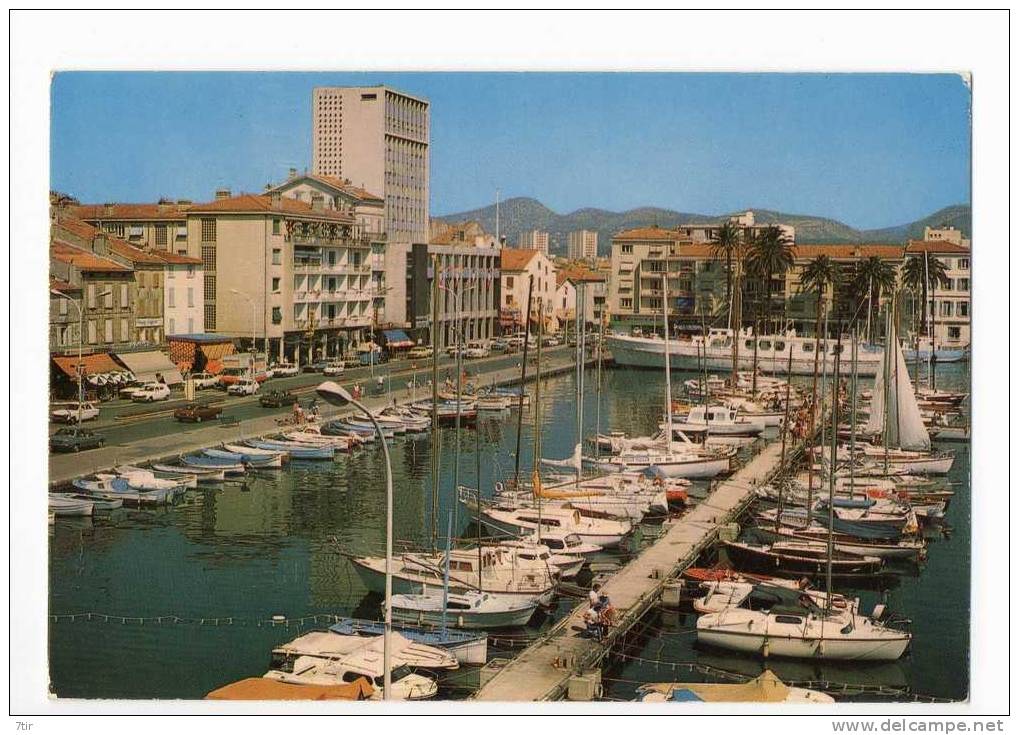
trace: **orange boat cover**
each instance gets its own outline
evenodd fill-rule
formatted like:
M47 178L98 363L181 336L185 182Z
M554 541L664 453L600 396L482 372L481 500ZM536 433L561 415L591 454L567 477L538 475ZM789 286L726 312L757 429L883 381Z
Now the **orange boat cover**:
M368 699L374 691L373 687L364 676L353 683L337 685L303 685L287 683L265 678L253 677L228 684L207 694L205 699L210 700L248 701L257 700L347 700L354 701Z

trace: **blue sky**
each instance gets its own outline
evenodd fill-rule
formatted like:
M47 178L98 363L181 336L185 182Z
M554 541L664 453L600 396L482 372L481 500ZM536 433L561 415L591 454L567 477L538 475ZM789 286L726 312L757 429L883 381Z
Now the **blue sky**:
M123 73L63 72L52 82L51 187L87 201L151 202L161 196L208 201L217 187L250 192L285 177L288 167L310 167L312 86L385 83L430 100L432 115L432 214L452 213L493 203L497 187L504 198L531 195L562 214L585 206L619 210L648 205L710 215L750 207L833 217L859 228L890 226L914 220L942 207L970 200L970 94L956 75L520 73Z

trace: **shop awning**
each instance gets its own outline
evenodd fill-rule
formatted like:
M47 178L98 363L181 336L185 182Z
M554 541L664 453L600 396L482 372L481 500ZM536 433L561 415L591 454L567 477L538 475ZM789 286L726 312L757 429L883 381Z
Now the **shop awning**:
M383 334L390 349L412 348L415 344L403 330L383 330Z
M157 374L168 385L174 385L182 383L183 379L179 370L166 354L159 351L145 351L141 352L117 353L117 359L125 365L135 376L138 381L145 382L151 382L157 380Z
M115 362L109 354L101 353L81 356L83 371L86 376L101 373L123 371L122 367ZM71 378L76 380L78 360L77 354L68 356L54 356L53 360L60 370Z

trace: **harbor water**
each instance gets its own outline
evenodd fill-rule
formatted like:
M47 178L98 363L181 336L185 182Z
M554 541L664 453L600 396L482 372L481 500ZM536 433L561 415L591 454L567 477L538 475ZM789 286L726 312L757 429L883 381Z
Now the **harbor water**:
M49 653L51 689L58 697L196 699L226 683L266 672L271 648L319 626L332 614L378 618L381 598L367 593L344 554L380 554L384 548L385 480L380 448L367 448L331 462L293 462L286 470L254 472L243 481L189 492L183 503L161 510L120 509L91 520L58 518L50 533L50 596ZM948 480L956 494L922 568L902 573L887 590L837 588L838 593L860 595L865 611L879 601L912 620L913 644L903 660L877 665L768 661L768 667L785 680L877 685L939 698L965 699L969 680L970 497L968 444L952 443L957 459ZM606 698L629 701L640 683L655 681L712 681L711 668L752 676L763 670L760 660L696 648L693 614L660 610L648 617L646 634L633 636L611 657L604 673ZM456 534L474 533L462 509L453 502L453 430L444 428L441 439L441 476L438 508L432 511L431 435L400 437L392 445L395 498L394 528L397 544L432 545L434 535L441 548L448 514L454 512ZM647 435L661 419L663 377L659 371L605 370L600 412L600 428ZM514 472L517 419L515 410L482 418L478 430L464 429L461 435L459 483L482 487L484 496ZM574 377L568 375L545 380L542 391L543 455L552 458L569 457L577 440ZM939 366L938 387L969 390L968 363ZM533 412L524 411L520 465L527 474L532 465ZM588 372L584 416L587 434L594 433L598 416L594 374Z

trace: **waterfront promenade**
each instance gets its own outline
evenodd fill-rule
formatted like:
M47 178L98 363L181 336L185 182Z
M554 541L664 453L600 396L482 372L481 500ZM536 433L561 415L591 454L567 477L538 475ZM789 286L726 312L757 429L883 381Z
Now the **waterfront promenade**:
M614 641L627 632L660 598L663 585L696 561L702 551L715 541L722 526L736 519L755 497L754 488L769 481L781 468L781 440L774 440L728 479L718 484L709 495L681 518L669 525L662 537L632 560L604 584L603 588L617 612L617 622L606 641L600 642L581 636L577 629L584 629L583 616L587 606L580 604L544 636L532 644L497 673L475 694L475 699L485 701L541 701L561 699L564 695L571 677L597 665L610 650Z
M51 486L65 484L76 478L109 469L117 465L176 459L179 455L228 442L233 443L283 430L277 421L289 413L290 407L276 410L260 409L257 396L239 401L229 399L224 408L224 416L236 416L237 421L211 421L200 424L182 423L174 420L167 410L156 408L151 417L135 417L128 403L121 416L98 426L85 424L105 434L119 423L133 424L144 423L129 439L109 443L103 448L79 453L51 454L49 458L49 481ZM326 380L335 380L348 387L357 381L367 390L362 402L371 410L382 408L395 400L399 405L428 399L431 395L423 384L432 375L424 360L416 369L393 370L393 390L379 395L371 395L371 379L368 375L344 376L333 378L322 376L302 376L304 386L294 386L294 379L268 382L263 389L285 388L302 396L310 396L317 384ZM470 381L479 386L519 384L521 353L484 360L465 362L464 367L470 370ZM551 349L543 361L542 373L545 377L572 371L576 365L574 348ZM353 414L353 409L339 409L320 403L320 417L330 419ZM416 389L409 392L403 385L412 375L417 380ZM534 379L533 351L528 358L528 380ZM440 366L440 381L454 363L445 360Z

